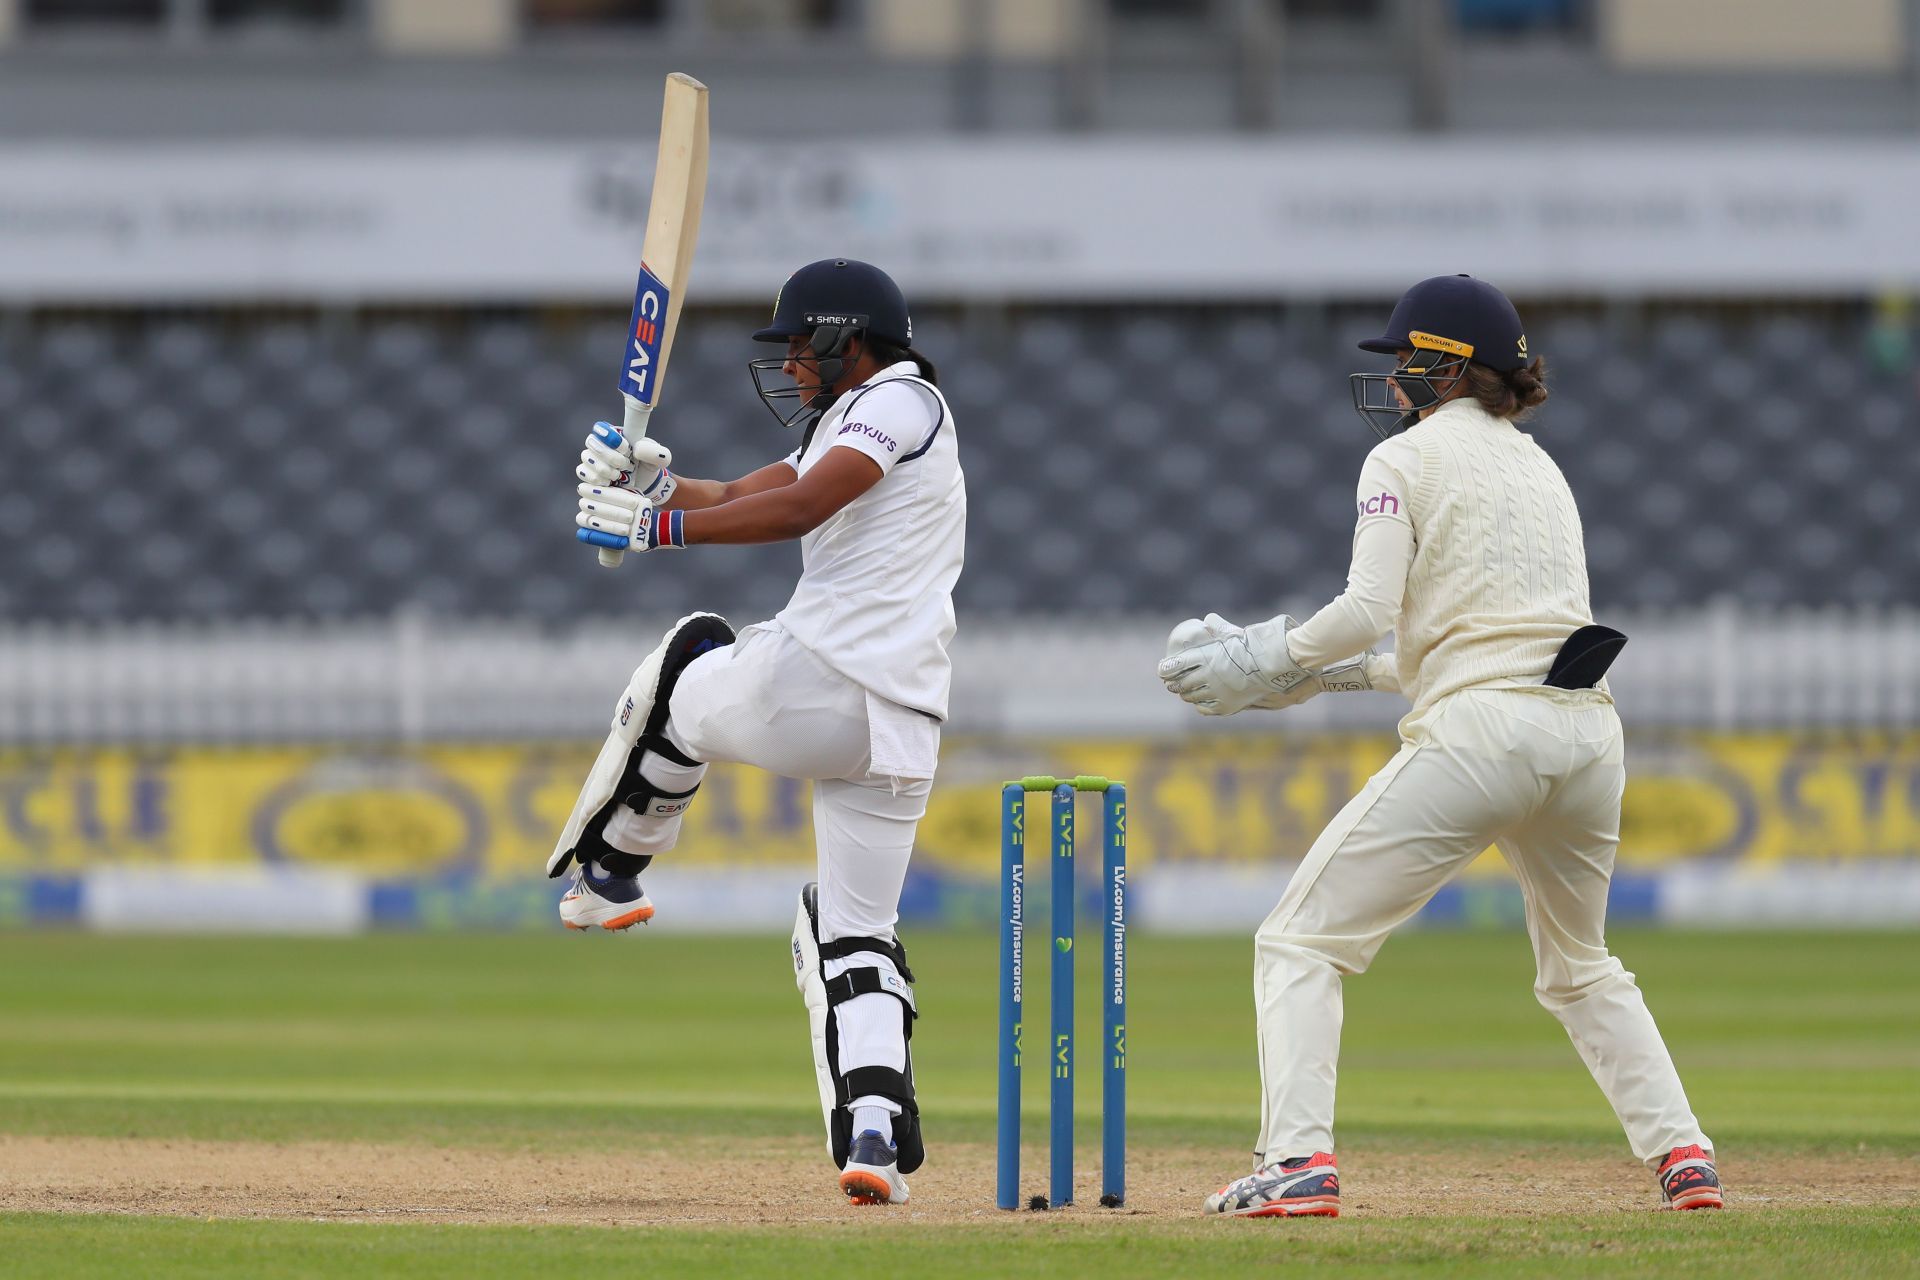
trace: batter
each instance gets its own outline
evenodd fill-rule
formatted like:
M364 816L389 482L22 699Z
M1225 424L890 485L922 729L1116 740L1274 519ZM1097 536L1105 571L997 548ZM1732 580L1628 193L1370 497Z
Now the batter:
M1158 673L1169 689L1209 716L1294 705L1322 691L1398 690L1413 704L1400 726L1402 748L1317 838L1256 936L1255 988L1263 1110L1253 1172L1206 1198L1206 1212L1239 1216L1338 1215L1339 1185L1333 1130L1343 977L1364 972L1388 935L1491 843L1499 846L1519 881L1537 965L1536 997L1561 1023L1621 1122L1635 1155L1655 1171L1665 1208L1718 1208L1723 1203L1712 1151L1634 979L1605 948L1604 923L1625 775L1621 725L1602 676L1625 637L1593 625L1580 518L1561 471L1515 422L1546 399L1543 360L1531 355L1513 304L1490 284L1462 275L1426 279L1401 297L1384 335L1359 345L1398 358L1393 374L1353 374L1355 407L1382 438L1361 469L1348 589L1304 624L1285 616L1242 628L1214 615L1176 627ZM1390 629L1396 640L1391 656L1371 648Z
M757 341L784 344L784 355L748 362L758 391L781 424L804 432L787 458L729 483L680 477L667 468L672 456L652 439L629 442L599 423L581 455L578 523L643 553L708 543L801 542L804 570L788 605L772 620L735 633L719 616L699 613L678 622L638 670L615 708L613 728L548 866L552 876L576 868L559 912L568 928L621 930L651 918L655 908L637 881L653 857L671 849L709 763L729 760L812 782L818 880L802 890L792 945L795 979L807 1006L822 1108L841 1190L855 1204L906 1203L910 1174L925 1157L908 1043L916 1013L905 952L896 934L899 902L918 825L927 807L949 695L954 586L961 569L967 504L952 415L931 362L912 348L908 306L898 286L880 269L850 259L810 263L787 280Z

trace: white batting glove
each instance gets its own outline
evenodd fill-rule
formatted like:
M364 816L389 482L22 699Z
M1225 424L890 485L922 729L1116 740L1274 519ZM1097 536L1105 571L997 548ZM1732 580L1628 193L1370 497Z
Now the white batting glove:
M685 546L682 525L683 511L659 511L652 500L629 489L616 486L597 486L583 483L578 486L579 512L575 520L580 529L593 536L583 539L597 546L639 552L660 548L677 548Z
M1285 633L1298 624L1286 614L1250 628L1241 628L1214 613L1202 620L1188 620L1175 628L1168 647L1184 644L1159 664L1158 673L1168 690L1193 705L1204 715L1230 715L1254 706L1263 699L1287 695L1314 674L1295 664L1287 654Z
M668 468L672 458L671 450L650 438L628 440L612 423L597 422L587 438L575 473L578 481L587 485L624 487L647 496L658 506L667 502L678 483Z

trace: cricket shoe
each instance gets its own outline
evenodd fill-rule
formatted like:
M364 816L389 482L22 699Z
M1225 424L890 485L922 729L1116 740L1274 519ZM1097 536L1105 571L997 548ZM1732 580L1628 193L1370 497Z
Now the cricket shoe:
M1295 1157L1265 1166L1208 1196L1204 1206L1206 1213L1230 1216L1339 1216L1339 1179L1334 1155L1323 1152L1306 1157Z
M1662 1193L1662 1208L1676 1210L1718 1209L1723 1207L1722 1188L1710 1153L1697 1144L1673 1149L1660 1166L1657 1175Z
M559 903L560 916L565 927L571 930L586 930L596 927L611 931L620 931L651 920L655 908L640 886L637 876L596 875L590 865L576 868L572 884Z
M840 1187L851 1203L863 1206L882 1204L906 1204L909 1197L908 1185L898 1171L897 1152L894 1144L876 1130L868 1129L855 1138L839 1180Z

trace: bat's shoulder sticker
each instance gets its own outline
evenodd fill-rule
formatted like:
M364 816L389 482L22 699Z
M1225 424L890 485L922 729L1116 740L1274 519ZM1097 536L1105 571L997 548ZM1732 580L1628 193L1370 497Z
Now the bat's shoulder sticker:
M638 279L628 334L626 355L619 379L619 389L624 396L646 405L652 405L656 391L670 297L668 286L643 262Z

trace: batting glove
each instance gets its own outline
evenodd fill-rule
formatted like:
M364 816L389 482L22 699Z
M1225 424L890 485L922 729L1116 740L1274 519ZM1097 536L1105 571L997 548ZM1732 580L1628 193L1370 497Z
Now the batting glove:
M615 427L605 421L596 423L586 440L575 474L579 482L590 485L623 487L647 496L658 506L668 501L678 481L667 468L672 459L671 450L647 437L630 441Z
M583 483L578 486L579 504L577 540L599 547L638 552L684 546L683 511L659 511L652 499L628 489L612 486L596 486Z

